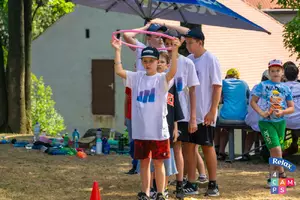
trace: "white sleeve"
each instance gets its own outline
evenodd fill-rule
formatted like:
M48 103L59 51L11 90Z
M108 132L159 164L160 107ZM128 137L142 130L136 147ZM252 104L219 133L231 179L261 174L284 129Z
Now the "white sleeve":
M159 78L159 92L163 93L167 93L169 89L170 88L171 88L173 82L174 85L174 79L170 80L168 84L166 77L166 73L161 73L161 76Z
M190 87L200 85L199 80L197 76L197 75L194 63L191 61L193 60L187 59L186 63L187 65L188 73L187 86Z
M133 86L134 86L137 74L137 72L127 71L126 70L126 75L125 86L131 88L131 90Z
M213 56L212 63L209 69L210 70L210 74L211 84L214 85L218 85L222 86L222 75L220 65L218 60L215 56L214 58Z

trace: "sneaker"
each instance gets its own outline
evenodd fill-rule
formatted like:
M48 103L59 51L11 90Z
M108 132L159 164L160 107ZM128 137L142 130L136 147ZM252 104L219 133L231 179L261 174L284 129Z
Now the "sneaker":
M208 177L205 177L199 176L197 180L195 181L200 184L204 184L209 182L207 178Z
M250 159L251 159L249 154L246 154L242 155L242 158L238 161L250 161Z
M188 182L187 178L183 178L183 185L184 187L187 183Z
M139 194L138 192L138 200L150 200L150 199L144 192L140 192Z
M166 199L164 195L161 193L157 193L157 195L156 200L165 200Z
M219 153L218 157L217 155L217 160L223 161L227 159L226 158L229 156L225 153Z
M170 198L169 197L169 192L167 187L164 192L165 198L166 199Z
M205 196L215 197L220 195L219 192L218 186L216 183L215 185L209 184L208 187L207 192L206 190Z
M269 188L267 189L271 188L271 179L269 178L268 177L267 182L266 188Z
M175 192L177 200L178 199L184 199L185 194L184 193L183 187L176 187L176 191Z
M199 194L198 189L198 187L194 184L193 184L188 181L187 182L186 184L183 188L183 190L186 195L192 195Z
M133 168L131 169L127 172L124 174L132 175L137 174L136 169L137 168Z
M151 200L155 200L157 196L157 191L153 188L151 188L150 191L150 198Z

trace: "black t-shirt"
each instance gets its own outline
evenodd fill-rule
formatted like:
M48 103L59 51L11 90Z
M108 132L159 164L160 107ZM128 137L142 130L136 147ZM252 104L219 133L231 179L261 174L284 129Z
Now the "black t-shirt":
M176 90L176 86L174 83L173 86L169 89L168 94L167 107L168 111L167 120L169 127L170 139L170 143L172 147L173 139L173 134L174 126L174 122L184 119L184 115L181 108L177 91Z

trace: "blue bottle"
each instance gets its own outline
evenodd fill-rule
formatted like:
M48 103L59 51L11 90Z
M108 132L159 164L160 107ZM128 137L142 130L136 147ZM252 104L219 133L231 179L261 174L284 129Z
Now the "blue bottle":
M80 135L80 134L77 130L76 128L72 134L73 142L73 148L77 149L79 145L78 146L78 142Z
M110 144L108 142L107 138L103 138L102 143L102 148L103 148L102 152L106 155L110 153Z

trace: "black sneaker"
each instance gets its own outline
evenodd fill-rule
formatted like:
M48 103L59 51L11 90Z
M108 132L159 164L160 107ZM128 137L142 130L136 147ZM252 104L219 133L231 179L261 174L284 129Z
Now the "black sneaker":
M215 197L220 195L219 192L218 185L216 184L209 184L208 187L207 192L206 190L205 196Z
M138 197L137 195L138 199L139 200L150 200L150 198L143 192L138 193Z
M165 196L161 193L157 193L156 200L165 200Z
M176 198L179 199L184 199L185 194L182 186L178 186L177 188L176 186L176 192L175 190Z
M137 174L136 169L137 168L133 168L131 169L127 172L124 174L132 175Z
M150 188L150 199L152 200L156 200L157 195L157 191L153 188Z
M197 185L195 184L193 184L188 181L187 182L186 184L183 188L183 190L186 195L194 195L199 194Z

